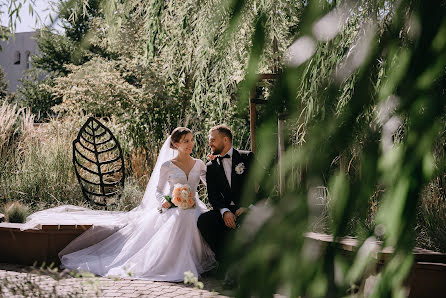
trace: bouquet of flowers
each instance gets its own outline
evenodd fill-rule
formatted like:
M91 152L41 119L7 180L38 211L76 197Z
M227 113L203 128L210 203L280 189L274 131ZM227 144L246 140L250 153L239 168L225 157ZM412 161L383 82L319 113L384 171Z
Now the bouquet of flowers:
M192 192L189 185L185 184L175 184L173 189L171 203L181 209L187 209L191 208L195 206L195 196L194 192Z
M175 184L174 189L172 194L173 198L172 197L168 195L164 196L164 199L172 205L167 209L179 207L181 209L187 209L191 208L195 206L195 199L194 194L195 193L190 190L190 186L186 184L182 185L183 184ZM159 213L163 213L163 208L161 207L157 209Z

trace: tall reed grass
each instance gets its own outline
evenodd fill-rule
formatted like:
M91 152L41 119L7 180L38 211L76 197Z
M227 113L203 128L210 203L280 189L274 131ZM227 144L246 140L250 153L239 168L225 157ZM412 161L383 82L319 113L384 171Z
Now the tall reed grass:
M71 142L74 138L76 125L54 120L47 124L41 125L34 125L33 118L27 110L19 110L14 114L15 107L4 108L8 113L2 114L3 123L8 123L10 127L17 127L21 129L2 129L2 145L2 152L0 180L0 197L3 203L10 201L20 201L34 210L51 207L63 204L83 204L82 194L72 170L71 151Z
M15 147L18 143L19 136L23 139L27 139L27 133L32 126L34 121L34 116L27 109L19 108L15 105L9 104L5 102L0 106L0 157L2 161L6 161L11 152L14 151Z
M430 249L446 253L446 191L440 180L438 177L428 185L421 196L418 215L417 238L417 245Z

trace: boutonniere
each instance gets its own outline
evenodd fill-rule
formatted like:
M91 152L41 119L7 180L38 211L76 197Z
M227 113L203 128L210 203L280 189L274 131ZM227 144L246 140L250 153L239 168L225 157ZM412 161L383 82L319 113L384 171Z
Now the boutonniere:
M235 168L235 170L236 174L240 175L243 174L244 171L246 167L245 166L243 162L241 163L239 163Z

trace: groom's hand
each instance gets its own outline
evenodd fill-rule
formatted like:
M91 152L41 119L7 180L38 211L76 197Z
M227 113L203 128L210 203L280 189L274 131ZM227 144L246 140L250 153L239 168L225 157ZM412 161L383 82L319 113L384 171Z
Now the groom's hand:
M225 223L226 226L230 228L235 229L236 227L236 222L235 224L236 218L236 217L232 212L228 211L226 211L223 215L223 219Z

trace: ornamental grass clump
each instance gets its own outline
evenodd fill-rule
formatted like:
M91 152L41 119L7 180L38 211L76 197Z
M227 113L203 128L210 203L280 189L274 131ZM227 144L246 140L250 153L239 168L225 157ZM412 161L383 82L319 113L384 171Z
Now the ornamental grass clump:
M19 201L27 205L32 212L65 204L82 205L85 201L72 167L72 141L82 123L69 120L64 121L52 120L46 124L33 125L22 130L20 137L16 140L15 150L8 150L8 162L4 164L0 173L0 198L8 198L8 201L0 199L0 204L15 201Z
M3 169L10 159L13 152L17 151L20 140L25 139L28 137L27 133L32 126L34 121L34 117L28 109L18 108L17 105L12 105L5 102L0 107L0 165Z
M12 140L19 132L18 119L20 115L20 111L15 104L14 106L4 103L0 107L0 158L5 153L11 144Z
M124 188L120 190L120 195L117 199L113 198L114 201L112 205L107 206L107 210L114 211L129 211L136 207L140 204L142 199L144 195L144 188L140 185L138 181L135 177L130 176L125 179Z
M12 202L5 204L4 209L5 217L7 222L14 223L24 223L29 213L29 208L26 206L20 203L15 201L16 202Z
M431 182L421 194L418 213L417 232L417 245L426 248L445 253L446 251L446 233L445 229L446 223L446 198L443 177L438 177Z

